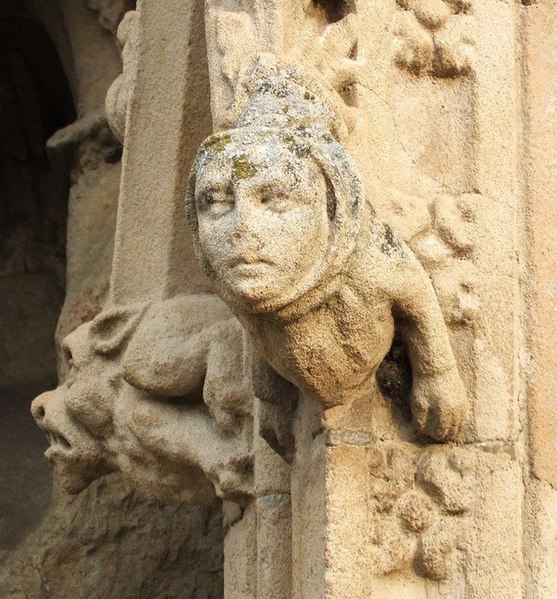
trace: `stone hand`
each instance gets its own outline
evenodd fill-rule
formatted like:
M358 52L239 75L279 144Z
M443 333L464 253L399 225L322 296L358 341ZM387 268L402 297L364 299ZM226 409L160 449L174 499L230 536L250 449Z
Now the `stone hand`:
M468 404L465 390L456 367L440 373L434 374L415 374L411 404L413 416L419 431L439 441L451 441L457 439L467 419Z

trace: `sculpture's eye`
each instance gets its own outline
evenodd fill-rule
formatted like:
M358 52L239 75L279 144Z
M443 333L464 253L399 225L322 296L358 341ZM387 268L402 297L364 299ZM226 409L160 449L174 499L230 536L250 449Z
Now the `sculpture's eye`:
M287 194L280 192L265 192L261 197L261 203L264 207L269 209L275 212L284 212L290 209L293 205L292 201Z
M217 190L200 194L198 201L198 209L199 211L208 213L213 216L219 216L225 214L233 209L235 202L233 194L229 192Z
M73 354L71 349L67 343L63 341L62 348L63 354L66 361L70 369L74 367L75 365Z
M69 368L64 382L68 388L72 386L75 381L77 374L77 368L73 357L69 348L65 347L64 350L68 364Z

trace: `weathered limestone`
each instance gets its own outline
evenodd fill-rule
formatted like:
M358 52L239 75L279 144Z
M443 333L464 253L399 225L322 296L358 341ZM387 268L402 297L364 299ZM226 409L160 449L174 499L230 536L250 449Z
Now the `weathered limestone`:
M551 539L555 502L552 347L553 323L551 205L555 142L550 125L557 73L540 38L550 38L557 7L483 0L275 1L206 0L205 5L145 0L120 25L125 69L106 97L109 122L125 145L109 300L102 312L64 341L71 370L63 386L34 400L33 415L52 440L49 454L67 489L74 493L105 472L119 471L142 492L161 499L202 503L224 499L224 591L227 598L396 597L505 598L551 596L555 558Z
M51 507L46 517L16 551L1 555L0 596L7 599L25 597L37 599L46 592L59 599L92 598L102 596L108 599L137 599L169 594L178 597L204 596L217 597L222 595L222 547L221 508L218 501L202 506L181 505L173 506L138 495L121 475L113 474L95 481L79 495L68 497L55 480ZM107 297L120 181L119 144L108 129L103 108L107 89L119 72L121 65L113 35L96 24L104 9L111 5L111 19L128 1L95 2L99 12L90 10L81 0L43 2L26 2L39 17L55 42L71 85L79 119L50 139L48 153L55 162L71 168L72 188L69 204L67 263L67 297L58 328L59 341L78 326L91 320L102 309ZM31 451L28 429L23 428L3 437L6 469L13 471L18 464L10 458L17 452L23 465L32 453L18 448L25 443ZM30 277L26 285L10 295L15 303L23 293L27 302L38 293L37 303L51 302L48 311L56 310L55 298L49 289L32 288ZM16 488L21 503L36 509L39 518L41 496L38 483L28 492L25 487ZM43 333L37 324L31 338L27 339L26 358L32 361L33 354L27 347L40 351ZM43 363L19 365L28 383ZM37 254L41 262L51 261L50 253L44 247ZM9 508L1 515L16 524L16 515ZM68 367L62 358L59 371L63 382ZM12 335L5 337L7 350L12 354ZM23 418L28 419L28 407L22 406ZM43 357L55 367L51 353ZM101 380L110 374L110 370L101 372ZM12 421L6 417L4 424L10 428ZM50 469L46 469L44 479L50 479ZM56 383L41 384L43 390ZM14 33L26 44L19 30ZM52 204L46 208L49 213L56 207ZM59 279L64 279L62 262ZM59 95L55 80L51 82ZM27 325L34 327L30 317Z
M392 345L395 323L407 345L413 372L412 412L420 430L439 440L455 439L466 418L467 403L435 295L424 269L386 223L377 218L364 195L358 171L322 122L334 117L314 95L295 81L304 74L260 65L249 75L254 93L236 128L214 136L205 141L195 163L187 204L196 250L203 266L224 299L244 325L259 352L274 370L305 392L317 396L326 409L348 405L370 393L375 372Z
M555 216L554 203L557 175L555 164L557 149L555 104L557 97L557 65L555 61L556 33L555 6L551 3L533 3L523 9L523 51L521 64L523 73L523 147L522 162L524 201L522 228L523 259L522 288L526 311L526 345L521 356L523 389L527 398L525 419L527 419L529 438L528 455L529 459L527 495L525 506L525 547L528 572L526 589L530 595L542 598L551 597L557 583L555 564L557 552L555 529L557 521L557 471L555 465L555 453L557 449L557 424L554 332L557 326L554 293L556 272L555 253Z

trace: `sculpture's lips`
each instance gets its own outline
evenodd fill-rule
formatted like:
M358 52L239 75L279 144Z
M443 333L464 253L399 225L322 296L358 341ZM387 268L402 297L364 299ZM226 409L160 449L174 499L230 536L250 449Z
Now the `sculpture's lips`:
M71 445L67 438L62 434L51 429L43 428L44 431L50 443L50 447L45 452L45 456L50 462L58 456L65 455L67 456L71 449Z
M234 260L229 263L229 267L234 270L235 273L239 274L244 273L246 274L255 273L263 269L265 269L271 266L271 262L267 260L259 258L245 258L241 257Z
M229 266L233 267L241 265L262 264L271 264L271 261L254 253L248 251L236 257L233 257L229 262Z

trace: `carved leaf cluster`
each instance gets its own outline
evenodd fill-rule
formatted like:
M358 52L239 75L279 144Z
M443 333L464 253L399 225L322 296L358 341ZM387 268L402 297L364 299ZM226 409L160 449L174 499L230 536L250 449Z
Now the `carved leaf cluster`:
M480 307L476 286L477 270L474 264L474 249L476 242L475 217L483 199L479 194L463 194L459 196L445 195L438 196L430 203L428 212L417 200L412 201L404 198L389 208L396 231L402 226L405 238L429 273L435 288L447 322L454 325L462 325L472 322ZM405 207L397 210L398 205ZM410 214L414 215L413 219L409 218Z
M398 16L398 45L394 60L398 66L416 75L429 75L442 78L464 75L473 69L473 41L464 28L472 10L472 0L397 0L397 4L400 9Z
M419 573L433 579L446 579L457 567L457 552L466 549L467 528L474 502L474 456L461 449L436 448L416 451L414 447L391 444L370 448L368 460L371 484L371 538L374 569L379 573L386 574L411 566Z

